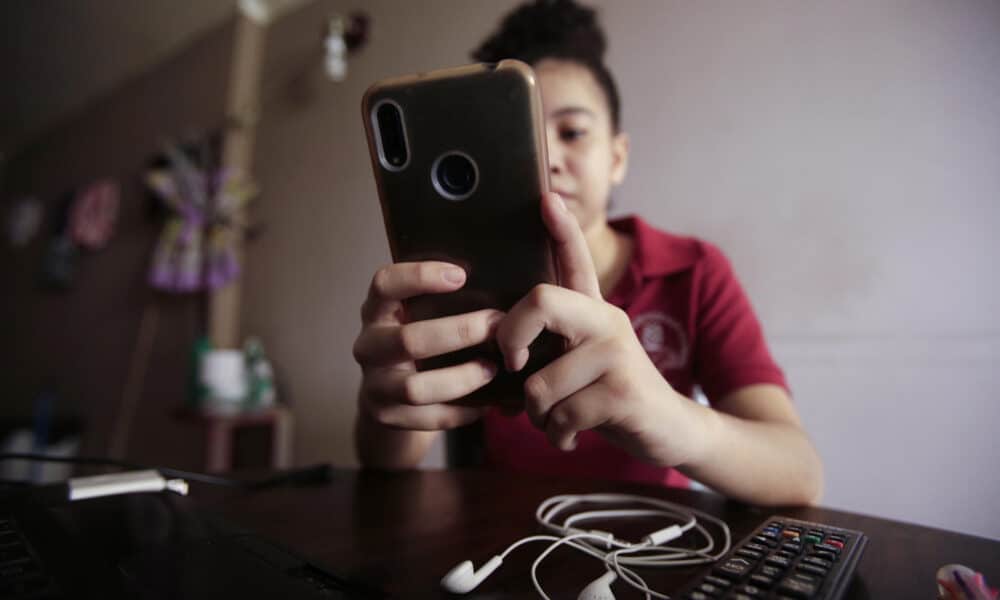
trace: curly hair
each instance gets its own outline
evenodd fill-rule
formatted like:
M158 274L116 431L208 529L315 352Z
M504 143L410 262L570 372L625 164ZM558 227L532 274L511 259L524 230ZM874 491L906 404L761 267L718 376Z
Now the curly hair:
M534 0L519 6L504 17L498 30L488 37L471 55L474 60L481 62L495 62L507 58L514 58L533 65L547 58L569 61L581 65L589 71L604 93L609 110L614 131L620 131L620 100L614 79L604 63L604 56L607 44L605 36L598 22L595 10L581 5L572 0Z

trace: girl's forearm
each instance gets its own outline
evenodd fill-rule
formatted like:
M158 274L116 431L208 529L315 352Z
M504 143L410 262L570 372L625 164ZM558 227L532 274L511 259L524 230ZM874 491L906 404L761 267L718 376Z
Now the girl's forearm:
M703 422L706 433L702 450L692 461L677 467L681 472L729 497L757 505L803 505L816 504L822 495L823 473L821 460L802 429L791 423L756 421L735 417L691 402L690 409L698 411L697 418Z
M358 458L363 467L399 470L416 468L426 455L439 432L433 431L417 431L397 429L386 427L369 418L363 411L359 410L355 425L355 447Z

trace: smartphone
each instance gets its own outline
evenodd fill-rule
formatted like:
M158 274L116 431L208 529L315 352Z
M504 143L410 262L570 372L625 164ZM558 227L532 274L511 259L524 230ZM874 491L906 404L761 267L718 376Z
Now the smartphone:
M558 274L547 230L540 216L540 202L549 182L541 98L532 69L522 61L504 60L498 63L469 65L378 81L363 95L362 112L387 237L394 262L438 260L460 265L467 273L466 285L456 292L415 297L403 303L407 321L431 319L489 308L507 311L539 283L558 283ZM525 378L563 352L563 338L546 331L529 347L529 363L520 373L507 373L496 345L491 343L417 363L420 370L439 368L483 357L499 367L497 379L460 402L467 404L497 403L514 408L523 403L523 383Z

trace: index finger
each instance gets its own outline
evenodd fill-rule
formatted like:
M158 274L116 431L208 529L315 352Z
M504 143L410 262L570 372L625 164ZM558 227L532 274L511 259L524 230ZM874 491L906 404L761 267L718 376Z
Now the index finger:
M566 207L561 197L554 193L548 193L543 196L542 207L542 217L553 240L562 286L582 293L596 299L602 299L598 279L591 255L582 231L576 218Z
M385 266L376 271L369 288L368 294L361 311L362 321L368 323L392 320L401 301L411 297L425 294L450 292L461 288L466 279L465 270L453 264L439 261L422 261L420 262L401 262Z

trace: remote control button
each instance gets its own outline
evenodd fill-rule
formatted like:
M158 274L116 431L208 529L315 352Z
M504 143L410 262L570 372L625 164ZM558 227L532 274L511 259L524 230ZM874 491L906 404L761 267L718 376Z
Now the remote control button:
M824 551L818 551L810 554L812 556L833 562L837 561L837 555L833 553Z
M704 593L699 591L694 591L689 593L687 597L690 600L711 600L711 597Z
M802 544L797 541L789 541L782 544L781 548L785 551L796 554L800 553L802 549Z
M729 580L711 575L708 575L704 577L703 581L719 587L724 588L728 587L731 583Z
M820 544L823 542L823 537L815 535L810 533L805 536L804 539L805 543Z
M766 564L787 569L790 565L791 567L792 561L786 558L776 555L772 555L765 560Z
M754 585L765 588L770 588L774 583L776 579L760 574L751 575L750 580Z
M799 539L800 533L793 530L787 529L782 532L782 537L786 539Z
M796 598L810 598L815 595L818 590L818 586L815 582L795 577L791 577L779 583L778 590Z
M756 543L748 543L743 546L743 548L754 551L764 553L768 551L768 547L764 545Z
M800 564L809 564L821 567L825 569L829 569L832 565L831 561L824 560L820 558L812 556L808 556L803 558L800 562Z
M837 547L839 549L843 549L843 548L845 544L838 540L834 540L832 539L827 541L827 544L833 546Z
M736 551L735 554L737 555L751 560L758 561L763 557L763 553L756 551L743 548Z
M698 590L708 595L713 597L725 591L721 588L708 583L704 583L699 586Z
M800 533L804 530L801 526L790 525L786 527L786 529Z
M832 540L840 541L841 542L846 544L846 543L848 539L847 537L839 534L830 534L828 537Z
M776 540L772 537L771 538L761 535L756 535L753 539L756 543L764 545L770 548L773 548L777 546Z
M775 553L774 555L780 557L790 560L794 559L796 555L795 553L784 550L782 550Z
M755 600L762 597L758 595L756 596L743 593L737 593L729 597L732 600Z
M784 571L776 567L764 565L758 569L757 573L759 573L768 577L775 578L775 579L780 577Z
M813 546L813 549L817 551L823 551L830 552L838 556L840 555L841 547L836 546L828 544L820 544Z
M730 558L713 568L713 573L719 576L735 580L741 578L751 570L752 564L744 558Z
M815 565L806 563L804 564L800 563L797 567L798 571L812 575L822 578L826 576L828 572L828 570L822 567Z
M755 597L761 597L766 594L766 590L763 588L751 584L747 584L741 587L740 587L738 591L748 596Z

